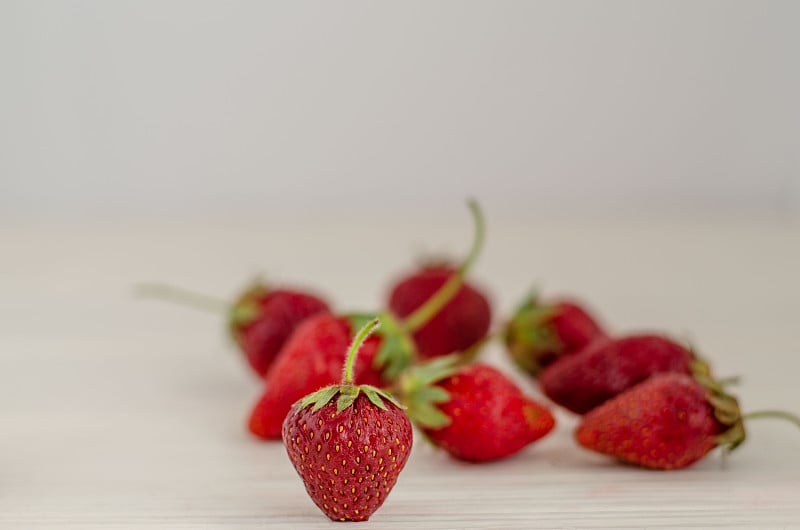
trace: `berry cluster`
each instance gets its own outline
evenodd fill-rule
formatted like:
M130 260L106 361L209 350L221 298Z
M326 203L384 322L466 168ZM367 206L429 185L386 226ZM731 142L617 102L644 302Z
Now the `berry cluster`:
M799 418L777 410L743 414L724 382L713 379L708 365L691 350L666 336L656 334L610 335L579 301L529 296L495 336L489 334L492 315L487 295L464 279L483 248L484 220L476 203L469 202L475 225L472 249L460 264L430 263L397 282L390 291L385 311L350 314L336 313L317 295L293 289L269 289L260 282L247 289L231 306L205 296L161 285L145 286L145 293L227 313L229 332L254 371L264 380L264 390L251 411L248 428L257 439L282 441L313 502L332 520L364 521L383 504L410 455L414 424L427 440L456 459L479 463L507 458L553 431L555 420L547 405L536 401L499 369L475 360L491 337L501 338L512 362L537 382L542 392L554 403L581 416L574 439L583 447L641 467L665 470L687 467L719 446L731 451L745 440L744 422L748 417L779 416L799 424Z

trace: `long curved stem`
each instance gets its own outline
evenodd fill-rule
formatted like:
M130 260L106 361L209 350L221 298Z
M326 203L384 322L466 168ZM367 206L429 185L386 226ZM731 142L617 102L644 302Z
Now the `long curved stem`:
M741 416L742 420L758 419L763 418L767 418L782 419L793 423L800 428L800 417L788 412L779 410L763 410L759 411L755 411L744 414Z
M359 350L363 343L380 325L380 320L375 318L363 326L356 335L348 351L342 378L341 385L353 385L353 371L356 357Z
M481 252L485 236L485 223L483 214L477 202L472 199L468 201L468 206L473 217L475 228L472 246L468 255L453 274L447 280L429 299L406 318L403 322L403 327L407 332L412 333L418 330L433 318L456 295L462 285L464 277L474 263Z
M211 313L222 314L226 313L229 309L230 304L225 300L194 291L173 286L166 284L153 283L151 284L140 284L135 287L135 291L139 296L171 302Z

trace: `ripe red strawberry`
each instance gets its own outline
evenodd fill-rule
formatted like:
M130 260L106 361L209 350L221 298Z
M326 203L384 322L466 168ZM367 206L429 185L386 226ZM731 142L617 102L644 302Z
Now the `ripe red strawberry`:
M255 282L232 304L217 298L166 285L151 284L140 286L141 294L175 302L218 314L227 314L228 332L244 354L251 367L259 376L264 377L269 370L276 356L288 338L300 322L313 315L328 310L328 304L316 295L293 289L270 289L259 282Z
M594 409L584 417L575 434L577 441L586 448L615 457L623 461L649 468L666 470L686 467L701 459L719 444L733 449L745 439L745 432L737 401L723 392L720 387L704 386L690 375L679 373L664 373L655 375Z
M478 363L457 368L453 358L441 358L409 371L401 381L400 393L408 407L408 414L423 429L429 440L446 451L455 458L473 462L484 462L502 459L512 455L549 433L555 425L554 417L547 408L529 398L507 377L496 369L484 364Z
M544 303L533 293L518 309L505 328L504 339L507 349L515 363L522 369L533 376L537 376L543 368L550 365L560 357L578 352L592 341L605 335L598 323L579 303L568 300L554 300Z
M381 506L394 486L409 456L413 441L411 423L396 401L389 394L371 385L353 385L353 366L359 346L380 321L374 320L366 325L358 334L347 355L347 362L341 384L328 386L309 395L295 403L283 422L282 437L290 459L302 480L311 499L330 519L338 521L365 521ZM343 349L339 356L345 357Z
M692 374L672 373L657 374L622 393L586 414L575 432L576 440L585 448L611 456L625 462L653 469L668 470L684 468L698 461L716 447L731 451L743 443L746 437L744 422L750 419L770 417L788 420L800 428L800 418L785 411L769 410L741 414L737 399L726 393L721 384L711 378L706 363L695 361L692 366Z
M345 361L346 350L356 329L349 318L326 313L313 316L299 325L277 357L271 371L266 375L264 392L250 415L249 426L250 432L262 439L280 439L283 421L293 404L304 395L337 381L341 374L341 367ZM370 385L383 386L381 370L374 367L376 355L383 341L382 336L370 336L360 349L354 368L357 380Z
M491 308L486 296L471 284L464 282L456 295L434 318L414 332L413 337L421 358L428 358L466 351L475 346L487 335L491 320ZM455 273L456 269L450 265L440 264L425 267L401 279L392 287L388 303L389 309L399 317L406 317L416 310Z
M281 289L268 290L259 285L244 294L230 311L229 328L232 335L241 348L254 371L264 378L278 353L297 326L311 316L329 310L328 305L322 300L314 295L293 290Z
M298 328L281 351L265 380L264 392L250 415L249 431L258 437L266 440L279 439L282 423L292 404L303 396L323 386L335 383L338 379L339 370L344 360L344 352L352 334L367 320L374 319L374 315L339 316L324 314L310 319ZM436 315L458 290L463 276L477 256L482 245L483 219L476 204L470 203L476 227L472 250L457 273L406 320L400 322L390 314L382 314L383 329L368 340L358 357L356 368L358 381L377 386L387 386L411 363L416 353L411 333Z
M694 356L689 350L665 337L654 335L633 335L620 338L601 338L592 342L580 352L563 357L540 373L539 382L544 393L554 402L578 414L583 414L656 373L663 372L689 373Z

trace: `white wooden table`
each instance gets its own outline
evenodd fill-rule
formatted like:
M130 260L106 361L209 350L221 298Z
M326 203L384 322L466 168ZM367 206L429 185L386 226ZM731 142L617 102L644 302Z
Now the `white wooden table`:
M456 219L373 220L365 226L355 219L292 221L274 219L92 225L8 225L0 228L0 527L12 529L89 528L333 528L307 497L280 444L259 443L248 436L243 424L260 385L221 336L221 321L211 316L132 298L129 288L136 281L159 279L229 296L259 267L275 280L319 286L342 309L368 308L379 304L389 277L407 268L416 250L448 248L458 253L468 245L467 214ZM676 221L652 216L632 219L504 218L489 210L489 241L475 273L492 294L497 314L507 314L528 287L537 282L548 292L566 291L586 297L615 331L659 329L690 338L723 374L743 374L739 395L745 410L777 406L800 412L800 224L797 219L701 219ZM751 424L749 441L722 468L718 453L686 471L664 473L628 468L576 448L571 439L574 418L559 412L557 432L514 458L492 465L466 465L450 460L418 439L408 465L387 502L364 528L724 527L779 528L800 527L800 433L790 425L766 421ZM496 346L486 355L490 363L510 367ZM536 387L515 374L532 394Z

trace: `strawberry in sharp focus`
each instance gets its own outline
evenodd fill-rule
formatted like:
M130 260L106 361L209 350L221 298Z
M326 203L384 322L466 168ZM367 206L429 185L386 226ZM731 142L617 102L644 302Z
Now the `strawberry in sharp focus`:
M551 400L575 413L583 414L656 373L663 372L689 373L694 356L692 352L666 337L655 335L633 335L619 338L599 338L577 353L561 358L543 371L538 380L543 391Z
M311 499L330 519L337 521L366 521L385 501L407 461L412 447L413 437L411 423L399 405L390 395L379 389L368 385L354 386L354 362L361 343L380 322L376 319L361 329L348 352L345 369L341 384L328 386L308 395L293 405L282 426L282 438L290 459L302 480ZM346 357L343 349L339 357Z
M471 284L464 282L458 292L446 306L433 318L414 332L413 337L421 358L428 358L446 355L457 351L464 352L477 345L487 335L491 321L491 308L486 296ZM410 315L418 308L457 271L447 263L425 267L408 276L401 279L392 287L387 307L400 318Z
M555 300L542 302L534 292L522 303L506 326L503 337L508 351L515 363L524 371L535 377L547 366L556 361L559 357L569 355L579 351L595 339L606 335L597 322L581 304L568 300Z
M328 304L322 299L314 294L294 289L271 289L262 283L257 281L242 293L233 304L217 298L167 285L157 284L140 285L139 292L145 296L167 300L218 314L227 314L227 322L228 332L245 356L252 369L261 377L265 377L278 353L297 325L312 315L329 310Z
M249 431L259 438L267 440L279 439L283 420L294 401L319 388L336 382L347 344L354 331L376 315L342 315L323 314L309 320L299 327L276 358L273 368L266 378L263 393L250 414ZM463 276L480 253L483 239L483 217L476 203L471 202L470 207L475 224L475 232L471 251L456 274L431 296L428 301L405 320L400 321L391 314L381 313L382 329L368 340L359 354L356 366L357 378L364 383L379 386L388 386L417 356L411 333L436 315L458 290Z
M456 357L444 357L410 369L400 380L400 399L408 406L408 414L423 430L430 441L457 459L473 462L487 462L509 457L550 432L555 424L554 418L547 408L526 396L513 381L493 367L480 363L458 367Z

